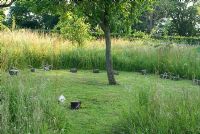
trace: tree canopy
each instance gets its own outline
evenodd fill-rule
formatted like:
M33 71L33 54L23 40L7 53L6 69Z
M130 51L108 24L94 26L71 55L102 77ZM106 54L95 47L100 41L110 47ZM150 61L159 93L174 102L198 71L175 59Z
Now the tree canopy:
M80 45L84 40L84 39L89 37L92 32L101 31L105 37L106 49L106 65L109 83L112 84L116 84L113 72L111 50L111 34L114 33L128 35L132 34L133 36L135 31L143 31L138 33L146 32L150 34L156 31L155 33L162 31L161 36L166 35L195 36L197 36L200 28L197 28L200 22L200 10L199 6L200 2L196 0L15 0L0 0L1 1L0 5L5 5L1 7L9 6L15 1L13 5L10 10L10 22L13 15L14 16L16 23L20 28L43 29L49 29L51 30L57 28L60 34L64 37L72 41L78 42Z

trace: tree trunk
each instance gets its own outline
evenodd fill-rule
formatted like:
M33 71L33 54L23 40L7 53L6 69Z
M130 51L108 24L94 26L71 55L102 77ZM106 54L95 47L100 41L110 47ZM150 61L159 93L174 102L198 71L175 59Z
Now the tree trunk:
M109 7L109 3L108 1L104 1L105 7L104 12L102 14L102 19L101 17L102 23L100 23L100 25L102 29L104 32L106 47L106 65L107 75L109 83L109 85L115 85L117 84L114 76L113 68L112 63L111 48L111 41L110 32L109 17L109 12L110 8Z
M153 13L150 13L148 17L149 24L148 25L148 33L151 33L153 26Z
M106 44L106 65L108 80L110 85L116 85L116 82L113 71L112 59L111 52L111 43L110 30L109 26L105 26L104 32Z

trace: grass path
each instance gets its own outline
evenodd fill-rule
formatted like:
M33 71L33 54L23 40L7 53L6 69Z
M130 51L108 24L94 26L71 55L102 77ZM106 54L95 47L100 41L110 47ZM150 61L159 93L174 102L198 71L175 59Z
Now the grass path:
M12 89L16 88L20 90L22 89L30 91L32 90L41 91L41 96L45 101L48 100L52 105L56 105L57 111L63 111L53 114L62 114L62 112L65 112L68 121L70 125L69 130L69 134L99 134L108 133L114 132L115 126L119 125L120 121L123 117L123 111L128 111L129 108L132 107L131 103L135 98L136 93L140 90L155 90L155 94L159 95L159 99L164 102L169 100L167 96L171 93L176 95L178 99L185 90L195 98L200 96L200 87L192 85L192 81L184 80L179 81L163 80L155 75L151 75L143 76L138 73L124 72L120 72L120 75L115 77L120 84L116 86L111 86L107 85L107 79L106 74L104 71L98 74L93 74L92 71L80 71L76 74L70 73L69 71L63 70L46 72L39 70L35 73L31 73L27 70L21 71L19 76L15 77L11 77L6 73L2 73L2 86L8 89ZM82 109L74 111L69 109L70 102L75 100L80 100L82 103ZM64 104L58 104L57 101L58 96L62 94L67 98Z

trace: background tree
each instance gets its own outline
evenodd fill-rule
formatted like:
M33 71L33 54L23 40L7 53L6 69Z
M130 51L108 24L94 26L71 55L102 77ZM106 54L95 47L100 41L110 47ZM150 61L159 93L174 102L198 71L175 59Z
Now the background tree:
M91 1L87 0L83 1L76 0L71 4L75 5L74 7L79 9L82 13L90 19L94 20L96 24L99 24L104 33L106 45L106 65L108 80L110 85L115 85L116 83L113 72L112 60L111 51L111 35L110 37L111 31L111 24L113 24L116 20L120 20L125 24L128 26L131 26L131 23L136 20L140 16L142 12L144 12L147 8L151 4L152 0L137 0L133 1L127 0L115 0L117 1L111 0L101 0Z
M85 23L85 18L83 17L79 17L71 12L67 12L60 17L60 21L59 22L55 28L55 30L59 30L61 34L64 37L70 40L74 45L74 43L78 43L78 46L82 46L84 44L85 40L90 39L90 25L87 23Z
M144 12L140 18L140 19L139 23L133 25L133 29L139 30L148 33L155 32L155 29L159 30L162 34L163 35L167 33L170 35L191 36L195 36L198 30L195 26L199 21L199 16L198 12L199 4L200 1L194 0L167 0L158 0L154 3L153 8L153 10ZM168 20L164 23L163 20ZM165 33L164 33L161 31L165 31Z
M88 22L92 22L94 26L95 25L99 25L103 31L104 33L105 40L106 46L106 65L108 80L110 85L115 85L116 83L113 72L112 60L111 51L111 25L115 24L115 22L120 20L122 22L121 25L126 25L126 30L128 30L131 26L133 21L136 21L141 14L146 10L149 8L153 1L154 0L93 0L95 1L87 0L72 0L68 1L64 0L58 0L60 1L54 0L51 1L47 0L31 0L29 1L23 0L20 1L26 1L28 5L32 7L36 12L38 12L42 13L42 12L58 14L62 15L63 14L67 12L65 11L71 11L74 13L85 16L86 17ZM55 7L56 4L56 9Z
M196 0L186 0L182 1L176 0L171 0L171 4L169 6L169 14L172 19L172 23L171 28L173 28L176 32L178 35L183 36L192 36L196 35L197 30L196 32L195 25L199 22L198 9L197 11L197 6L195 6Z
M42 13L40 14L36 12L33 11L31 7L24 3L17 1L16 1L14 5L10 7L10 11L8 20L8 24L11 24L12 20L12 17L15 16L17 25L20 28L38 29L42 29L46 30L53 29L56 24L58 23L59 17L60 16L53 15L46 13Z
M157 24L160 20L161 19L169 17L169 12L168 8L170 4L171 4L169 0L156 0L152 6L152 10L148 11L145 11L139 19L139 22L133 25L133 28L137 30L138 31L146 32L147 33L151 33L152 30Z

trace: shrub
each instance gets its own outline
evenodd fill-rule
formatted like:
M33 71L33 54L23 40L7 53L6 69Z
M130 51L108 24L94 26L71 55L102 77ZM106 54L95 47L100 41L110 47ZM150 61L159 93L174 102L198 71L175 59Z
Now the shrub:
M89 32L90 26L88 23L85 23L85 18L81 17L79 17L76 15L70 12L67 12L67 13L61 16L59 21L56 27L56 29L60 29L60 32L63 36L64 37L68 39L74 43L74 42L78 43L79 46L84 44L85 41L90 38Z
M200 38L198 37L191 37L177 36L159 36L161 37L156 36L152 36L153 38L161 40L170 41L181 44L184 44L188 45L186 44L191 45L200 45Z
M149 36L145 33L140 31L138 31L134 33L133 32L132 37L142 39L147 39L148 37Z

